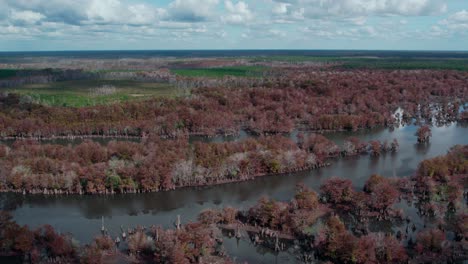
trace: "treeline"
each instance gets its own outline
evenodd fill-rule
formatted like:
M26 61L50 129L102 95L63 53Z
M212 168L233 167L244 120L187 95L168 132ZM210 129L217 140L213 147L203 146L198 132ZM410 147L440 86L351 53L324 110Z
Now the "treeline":
M94 74L90 72L86 72L82 70L74 70L70 69L64 70L58 69L26 70L22 69L14 70L15 74L7 78L0 78L0 88L16 87L28 84L44 84L53 82L73 80L83 80L96 78Z
M315 261L330 261L336 263L454 263L464 261L468 258L466 247L468 230L466 224L466 203L464 195L468 178L468 145L453 147L447 155L423 161L414 175L406 178L387 178L372 174L361 191L353 187L349 179L331 178L322 185L318 193L301 184L297 186L294 197L289 201L278 201L264 197L257 204L243 211L229 207L221 209L207 209L200 213L197 222L185 224L177 223L174 229L165 230L155 226L134 228L125 236L112 238L107 234L97 236L91 244L80 246L75 243L70 235L58 234L48 225L32 231L26 226L22 227L13 222L8 214L0 213L0 256L14 256L35 263L43 261L97 263L125 261L167 263L231 263L222 247L221 230L240 239L250 239L253 244L277 251L287 251L295 255L299 261L307 263ZM423 224L409 215L414 205ZM408 206L398 206L407 202Z
M248 180L260 176L318 168L329 164L328 158L369 153L377 156L384 152L398 152L398 141L386 142L372 141L368 144L354 137L348 138L341 147L321 135L315 134L304 135L300 133L298 143L279 135L267 137L253 138L237 142L211 143L197 142L189 146L187 139L163 140L157 137L145 139L142 143L119 141L112 141L105 146L89 140L74 146L44 144L31 140L18 140L10 147L0 144L0 190L30 193L58 194L67 193L93 194L153 192L187 186L200 186Z
M148 71L87 71L79 69L54 69L30 70L18 69L16 70L11 70L14 74L6 78L0 78L0 88L7 88L16 87L29 84L44 84L56 82L78 80L128 80L146 82L169 82L176 77L167 69L163 69Z
M461 72L431 71L310 71L301 68L292 70L285 69L283 75L272 77L260 86L256 87L230 88L201 88L192 90L191 96L172 99L165 98L118 104L79 108L48 107L26 102L18 96L11 94L0 96L0 137L41 137L95 135L116 136L144 136L149 134L169 138L190 134L211 136L219 134L236 134L243 128L253 133L260 134L288 133L299 127L311 130L356 130L380 126L390 127L402 123L411 123L414 119L418 120L435 121L439 124L459 120L459 107L466 102L468 97L467 78ZM403 109L402 116L392 114L399 108Z

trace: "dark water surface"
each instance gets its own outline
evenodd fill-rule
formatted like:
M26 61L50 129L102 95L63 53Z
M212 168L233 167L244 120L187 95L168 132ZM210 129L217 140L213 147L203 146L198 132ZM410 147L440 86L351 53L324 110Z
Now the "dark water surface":
M185 188L172 191L147 194L131 194L107 196L90 196L82 195L56 196L9 194L0 194L0 206L11 211L15 220L19 223L35 227L48 223L61 232L71 232L80 242L87 242L100 232L101 217L104 217L105 224L113 236L118 233L121 225L128 227L139 225L156 225L171 226L177 215L181 215L182 222L193 221L202 209L230 206L246 208L257 202L264 194L279 200L291 200L296 183L302 182L316 190L327 179L333 176L337 176L351 179L356 188L361 188L369 176L376 173L386 176L407 176L414 173L419 162L424 159L444 154L455 144L468 144L468 127L454 124L432 129L433 136L429 145L416 145L415 126L409 126L398 128L392 131L385 129L357 132L341 132L325 134L340 146L345 138L352 135L366 141L377 139L391 141L394 137L400 142L400 151L395 154L385 154L378 158L374 158L367 155L333 160L331 166L317 170L290 174L261 177L253 181L200 188ZM225 248L239 261L246 261L258 263L278 263L295 262L285 251L278 256L261 248L252 247L249 242L225 238Z

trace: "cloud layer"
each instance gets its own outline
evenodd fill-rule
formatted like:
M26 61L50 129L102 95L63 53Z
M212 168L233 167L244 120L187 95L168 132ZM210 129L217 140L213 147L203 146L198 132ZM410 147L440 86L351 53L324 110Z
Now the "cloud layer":
M173 0L162 4L158 1L140 0L0 0L0 50L12 50L15 46L27 49L42 49L43 44L48 44L47 50L67 43L71 44L70 49L100 49L105 47L126 49L139 48L161 49L174 48L328 48L331 40L340 41L341 45L334 43L332 48L346 48L349 40L365 49L372 43L385 45L389 40L394 42L409 41L410 46L431 38L440 38L435 43L456 39L465 40L468 30L468 2L464 0L259 0Z

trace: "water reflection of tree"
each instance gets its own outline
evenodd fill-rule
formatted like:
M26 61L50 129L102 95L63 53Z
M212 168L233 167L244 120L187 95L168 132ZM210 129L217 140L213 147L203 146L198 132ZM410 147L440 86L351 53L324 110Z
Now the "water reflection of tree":
M430 149L431 143L427 142L429 143L423 144L414 144L414 149L415 149L417 154L420 155L424 156L428 154Z
M22 207L24 202L25 198L24 196L18 194L6 193L0 193L0 210L11 211L13 211L20 207Z

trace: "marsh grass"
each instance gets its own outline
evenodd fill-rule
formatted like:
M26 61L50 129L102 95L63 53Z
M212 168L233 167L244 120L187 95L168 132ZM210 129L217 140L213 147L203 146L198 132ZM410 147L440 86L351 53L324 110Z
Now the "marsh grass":
M157 83L148 83L131 81L113 80L89 80L81 81L71 81L42 84L32 84L14 88L4 89L4 91L16 93L30 96L34 101L44 105L55 106L68 106L77 107L116 103L132 100L140 100L157 97L177 97L181 92L175 87L169 84ZM112 93L97 93L92 91L100 87L113 87Z

